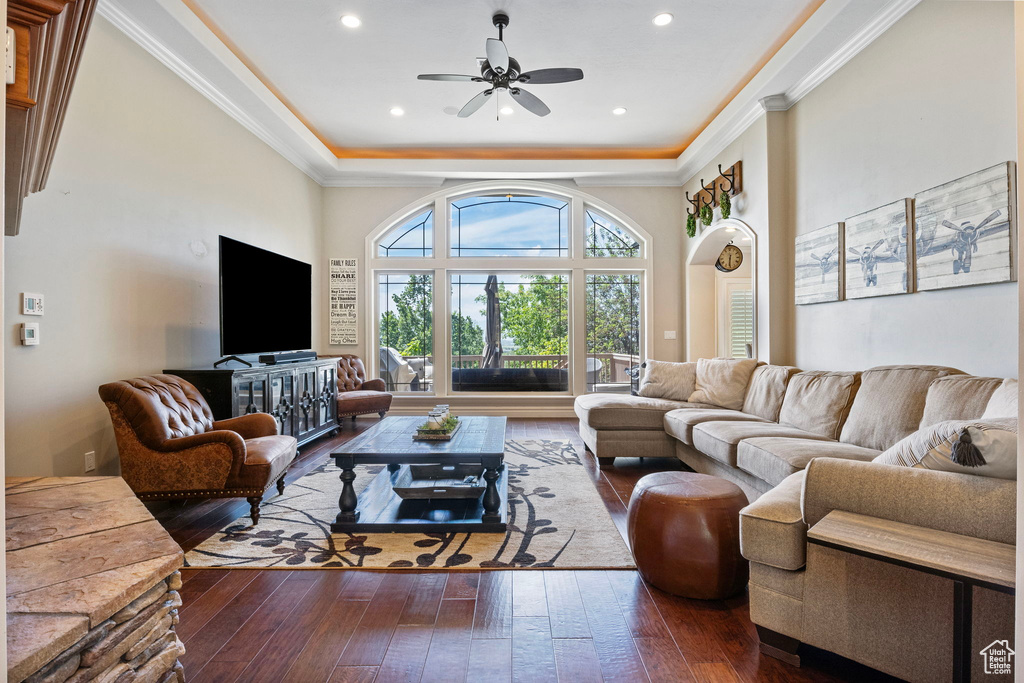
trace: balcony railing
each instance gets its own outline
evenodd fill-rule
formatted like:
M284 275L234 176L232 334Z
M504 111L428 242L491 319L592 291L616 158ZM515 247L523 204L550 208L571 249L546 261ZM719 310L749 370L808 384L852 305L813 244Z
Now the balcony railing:
M588 360L588 383L605 384L629 384L632 380L627 371L639 362L638 357L625 354L607 353L587 354L587 359L594 359L597 363ZM568 355L526 355L504 354L500 360L500 368L568 368ZM452 357L452 368L479 368L483 360L483 355L463 355ZM433 358L428 356L427 363L433 365ZM596 374L590 369L597 364Z

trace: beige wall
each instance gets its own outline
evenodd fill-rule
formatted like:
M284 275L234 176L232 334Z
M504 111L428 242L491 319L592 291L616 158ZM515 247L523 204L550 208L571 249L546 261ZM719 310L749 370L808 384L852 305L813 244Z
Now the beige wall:
M665 360L680 360L683 341L681 266L678 257L683 237L683 202L680 188L664 187L596 187L576 188L575 183L557 182L561 186L579 190L605 202L652 236L653 269L650 289L653 318L653 338L650 345L652 358ZM324 190L324 258L359 257L360 268L365 276L365 238L393 214L408 205L434 193L429 187L396 187L392 188L330 188ZM366 325L370 324L365 307L360 313L359 346L327 346L327 329L323 336L324 347L331 353L355 353L367 358L365 343ZM664 331L676 330L676 340L664 340ZM463 183L452 181L445 183L445 188L456 188Z
M116 473L116 450L106 410L96 394L101 382L216 360L219 354L217 236L223 234L314 263L315 282L321 282L320 233L322 189L244 129L100 17L95 18L46 191L26 199L20 237L6 238L5 308L6 393L17 399L7 402L7 472L11 475L82 474L84 452L96 450L100 473ZM42 318L21 317L19 292L44 293L46 310ZM17 344L18 323L37 320L41 325L41 345L27 348ZM320 288L315 288L314 339L320 339ZM202 245L208 252L199 257L192 250Z
M796 234L803 233L1016 157L1013 2L941 2L925 1L789 111L791 195ZM1001 376L1017 376L1017 285L1012 283L795 307L795 362L802 368L858 369L880 364L921 362L950 365L971 373Z

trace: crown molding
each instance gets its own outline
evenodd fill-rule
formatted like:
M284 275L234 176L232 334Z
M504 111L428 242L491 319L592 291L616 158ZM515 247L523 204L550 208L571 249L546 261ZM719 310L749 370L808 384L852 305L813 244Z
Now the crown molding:
M919 4L922 0L893 0L882 10L827 58L783 93L788 109L831 76L854 57L883 34L911 10Z
M682 183L687 183L766 112L787 110L827 79L879 37L922 0L826 0L814 14L687 148L678 158L678 172Z

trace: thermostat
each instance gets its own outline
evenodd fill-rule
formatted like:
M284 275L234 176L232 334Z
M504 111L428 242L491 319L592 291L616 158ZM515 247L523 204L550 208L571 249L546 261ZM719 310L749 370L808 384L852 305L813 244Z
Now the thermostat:
M39 323L21 323L21 343L24 345L39 345Z
M43 315L43 303L44 299L42 294L26 292L22 294L22 315Z

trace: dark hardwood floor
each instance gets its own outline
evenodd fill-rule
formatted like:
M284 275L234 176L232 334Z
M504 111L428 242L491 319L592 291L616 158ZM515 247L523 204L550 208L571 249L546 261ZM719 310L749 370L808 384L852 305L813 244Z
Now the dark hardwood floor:
M723 602L680 599L645 584L635 571L574 571L564 570L453 572L342 570L185 569L178 631L187 651L182 660L188 680L194 683L218 681L323 683L414 681L566 681L577 683L592 681L784 681L788 682L893 680L852 662L814 649L804 653L804 665L797 669L760 654L745 594ZM189 550L227 523L249 512L245 500L213 500L154 506L153 512L183 549ZM675 461L619 459L613 469L599 470L592 455L584 455L585 464L620 532L624 533L626 505L635 482L646 473L680 466ZM574 419L546 420L509 420L509 437L568 439L584 452ZM306 447L289 472L289 483L323 462L332 448L373 423L362 419L355 428L348 420L341 434Z

